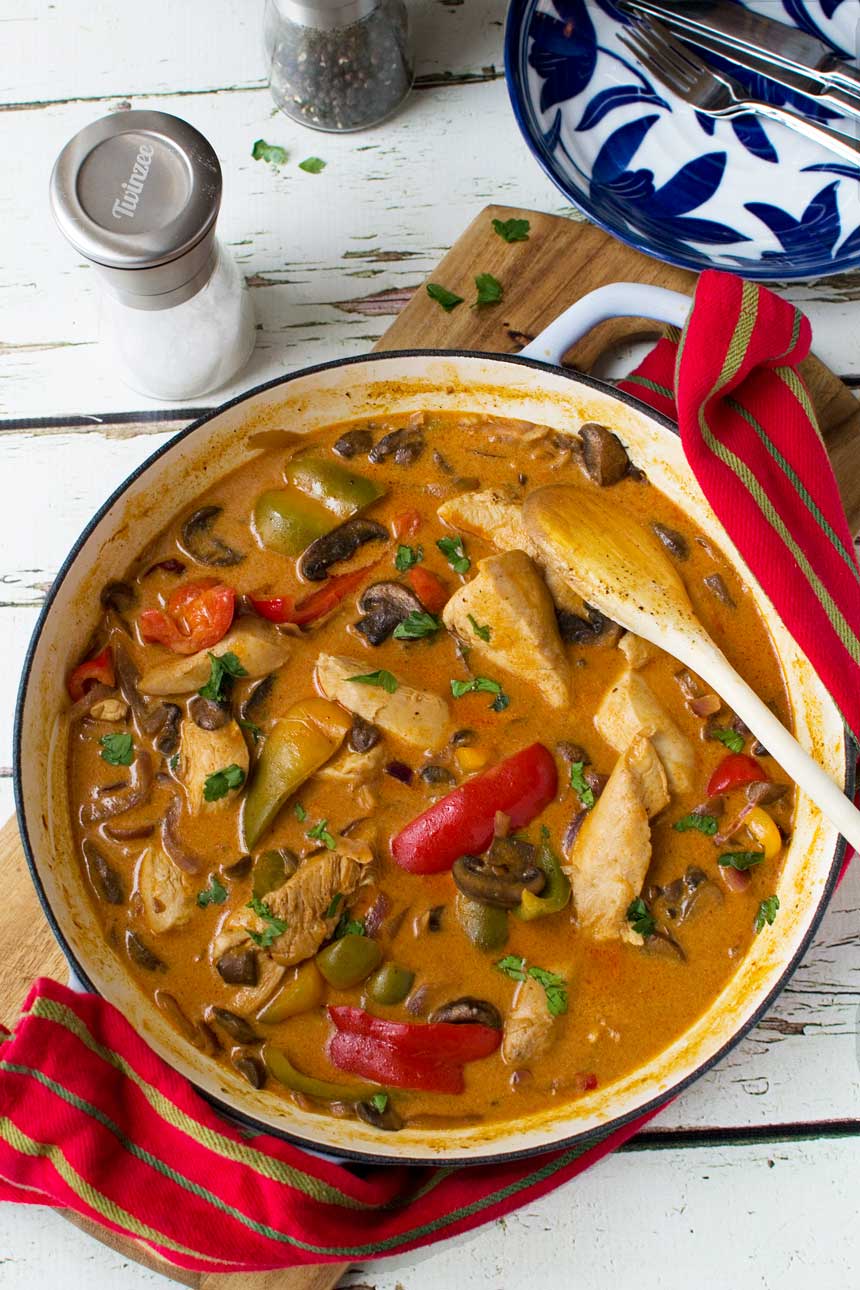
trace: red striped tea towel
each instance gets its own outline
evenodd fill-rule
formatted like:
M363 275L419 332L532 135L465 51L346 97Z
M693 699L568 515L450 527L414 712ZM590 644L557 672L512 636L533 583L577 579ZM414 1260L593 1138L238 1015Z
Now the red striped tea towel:
M38 981L14 1032L0 1042L0 1199L66 1207L145 1244L181 1268L204 1272L254 1272L304 1263L371 1259L421 1246L486 1223L568 1181L623 1143L651 1117L645 1116L594 1142L528 1159L472 1168L369 1168L359 1174L265 1135L247 1137L225 1121L142 1041L114 1008L96 997L78 995L52 981ZM855 665L860 661L860 578L844 514L808 396L795 368L809 349L809 324L796 310L767 291L721 273L703 274L680 348L662 341L624 386L672 417L674 376L684 449L702 488L804 651L825 679L852 729L860 730L860 689Z

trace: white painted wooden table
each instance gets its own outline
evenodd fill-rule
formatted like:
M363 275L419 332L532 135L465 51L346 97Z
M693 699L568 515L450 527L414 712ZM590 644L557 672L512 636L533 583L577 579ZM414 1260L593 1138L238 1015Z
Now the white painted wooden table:
M424 276L483 204L494 201L571 213L527 153L509 111L501 60L505 0L411 0L419 76L416 92L395 119L370 132L338 138L306 131L275 112L263 78L259 42L262 0L148 0L144 6L105 0L0 0L0 646L0 810L11 813L11 718L21 660L43 596L76 533L111 488L189 418L191 409L159 406L124 388L112 377L97 343L94 276L54 231L47 207L48 173L61 146L80 127L125 101L186 116L212 141L223 163L225 186L220 229L252 285L260 329L256 354L235 385L209 402L309 362L356 354L370 347ZM860 1177L860 865L854 864L808 955L769 1017L719 1066L655 1120L646 1137L553 1195L504 1221L426 1254L355 1268L345 1286L413 1290L456 1284L464 1290L506 1290L511 1286L684 1290L691 1285L828 1290L860 1284L857 1202ZM48 1211L0 1207L0 1288L152 1287L166 1283L99 1246ZM860 275L789 289L813 320L817 353L860 386ZM252 142L260 136L289 149L291 164L278 171L250 158ZM329 163L319 177L300 172L294 164L311 153Z

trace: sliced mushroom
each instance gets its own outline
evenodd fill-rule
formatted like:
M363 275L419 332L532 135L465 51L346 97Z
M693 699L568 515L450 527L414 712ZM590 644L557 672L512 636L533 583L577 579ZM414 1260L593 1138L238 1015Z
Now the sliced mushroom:
M421 769L418 776L426 783L433 785L446 784L450 784L454 782L454 776L448 768L437 764L428 764Z
M89 839L84 839L82 849L91 881L100 897L109 904L121 905L125 898L123 884L118 872L108 861L96 845Z
M235 565L244 560L244 554L226 543L212 531L214 524L223 511L222 506L210 505L195 510L184 522L181 530L182 544L189 555L198 563L213 567L227 567Z
M588 474L596 484L602 487L614 485L626 475L630 466L628 454L616 435L600 424L589 423L582 426L579 432L583 453L583 463Z
M373 646L381 645L401 623L412 613L421 613L423 609L422 603L411 589L404 584L393 581L382 581L370 585L362 594L358 603L358 607L363 616L354 626Z
M462 855L453 865L452 875L458 888L465 896L484 904L505 908L515 908L520 904L523 890L528 890L537 895L542 891L546 881L545 873L535 865L535 850L530 844L514 838L497 838L485 856Z
M347 746L351 751L361 754L367 753L377 745L381 738L381 732L378 727L354 714L352 727L347 738Z
M621 629L597 609L585 604L587 618L565 609L556 608L556 617L561 638L564 643L573 644L591 644L613 632L617 639L620 635Z
M264 1087L267 1076L264 1064L260 1059L239 1050L231 1054L231 1061L235 1068L247 1081L253 1088L260 1089Z
M263 713L274 688L276 677L274 673L263 678L251 691L240 707L240 717L244 720L254 720Z
M410 426L392 431L383 437L371 450L369 454L370 461L377 464L391 457L398 466L412 465L420 456L425 448L425 439L422 430L416 426Z
M721 603L731 608L736 608L735 603L722 577L718 572L705 577L703 580L704 584Z
M644 938L642 947L643 951L651 956L666 958L685 963L686 955L679 943L667 933L662 931L656 931Z
M253 1044L259 1042L259 1037L246 1019L238 1014L222 1007L211 1005L205 1009L204 1017L208 1024L223 1031L238 1043L245 1044Z
M497 1008L490 1002L471 996L464 996L449 1002L434 1010L428 1019L430 1023L445 1022L452 1024L479 1024L501 1030L503 1025L502 1018Z
M166 966L162 960L149 948L133 930L128 929L125 934L125 946L129 957L134 963L148 971L164 970Z
M153 768L151 755L144 749L138 749L132 764L129 782L118 789L114 788L97 795L96 800L82 808L82 818L89 823L100 822L124 813L149 801L153 784Z
M216 962L216 969L223 980L229 985L246 985L255 986L258 981L258 965L256 952L249 948L244 949L236 948L225 951Z
M197 873L206 868L206 861L184 845L179 835L178 828L182 811L182 807L178 794L173 799L162 820L161 843L163 851L176 866L187 873Z
M651 528L662 544L677 560L684 561L689 558L689 546L686 539L677 530L658 522L653 522Z
M112 609L121 614L127 611L136 603L137 595L134 589L129 583L121 581L113 581L106 584L100 594L100 602L103 608Z
M180 731L182 716L182 710L177 704L167 703L159 706L163 707L165 715L164 721L155 740L156 750L166 757L170 757L178 751L180 740Z
M355 517L314 541L305 551L300 559L298 568L301 576L310 581L321 581L328 577L330 566L351 558L362 545L372 541L387 541L388 531L376 521L360 517Z
M149 704L143 697L139 687L140 675L137 668L122 642L115 640L113 650L117 683L120 693L130 707L142 733L153 736L159 733L166 724L174 725L170 709L175 706L162 703Z
M341 435L333 445L333 451L345 459L351 459L358 455L368 455L373 445L373 436L368 428L355 428Z
M394 1110L389 1097L382 1111L370 1101L363 1101L356 1104L356 1113L360 1119L378 1129L386 1131L399 1131L403 1126L403 1118Z
M212 1034L204 1024L191 1021L172 994L160 988L154 992L154 1000L159 1009L170 1019L172 1023L186 1038L190 1043L201 1051L210 1054L214 1053L216 1047Z
M231 714L229 704L208 699L198 695L189 702L189 714L196 725L203 730L210 731L221 729L231 720Z

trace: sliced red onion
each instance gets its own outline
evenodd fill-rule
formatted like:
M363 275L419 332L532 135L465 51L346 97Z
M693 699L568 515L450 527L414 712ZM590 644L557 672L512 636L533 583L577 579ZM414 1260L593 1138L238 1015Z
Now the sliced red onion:
M118 790L107 792L82 810L84 822L93 823L103 821L126 812L149 801L153 785L153 767L151 755L145 750L139 750L132 765L129 784Z
M185 872L198 874L205 866L205 861L185 846L178 835L178 825L182 809L180 800L177 794L173 799L162 821L161 836L162 847L170 860Z
M413 776L413 772L411 768L401 761L396 760L386 764L385 769L386 773L400 782L407 785L411 783Z

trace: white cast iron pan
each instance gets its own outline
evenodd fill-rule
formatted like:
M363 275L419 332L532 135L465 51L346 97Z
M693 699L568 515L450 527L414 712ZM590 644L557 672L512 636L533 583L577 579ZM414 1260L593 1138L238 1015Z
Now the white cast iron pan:
M566 1106L553 1105L515 1122L429 1131L409 1129L382 1137L368 1125L307 1113L267 1091L253 1091L239 1075L214 1063L185 1043L144 996L102 937L73 852L65 787L66 738L55 714L66 709L65 681L69 660L81 655L98 616L98 591L109 579L122 578L130 561L206 486L247 459L248 434L276 426L305 431L345 418L400 413L426 408L462 410L543 423L568 433L590 420L611 426L654 485L675 501L726 554L748 586L769 626L783 668L800 742L848 792L853 786L853 761L840 714L716 519L685 462L676 427L629 395L558 366L565 351L597 322L612 316L645 316L682 326L690 303L685 296L637 284L614 284L580 300L518 356L436 351L389 352L315 366L257 388L192 424L130 476L87 526L61 569L33 634L20 689L15 732L15 790L26 855L47 917L79 981L115 1004L154 1048L213 1101L257 1130L274 1131L308 1147L363 1161L481 1163L567 1145L618 1125L674 1094L718 1060L769 1006L811 940L839 871L845 844L802 792L779 886L780 915L773 932L760 936L718 999L690 1030L643 1068Z

